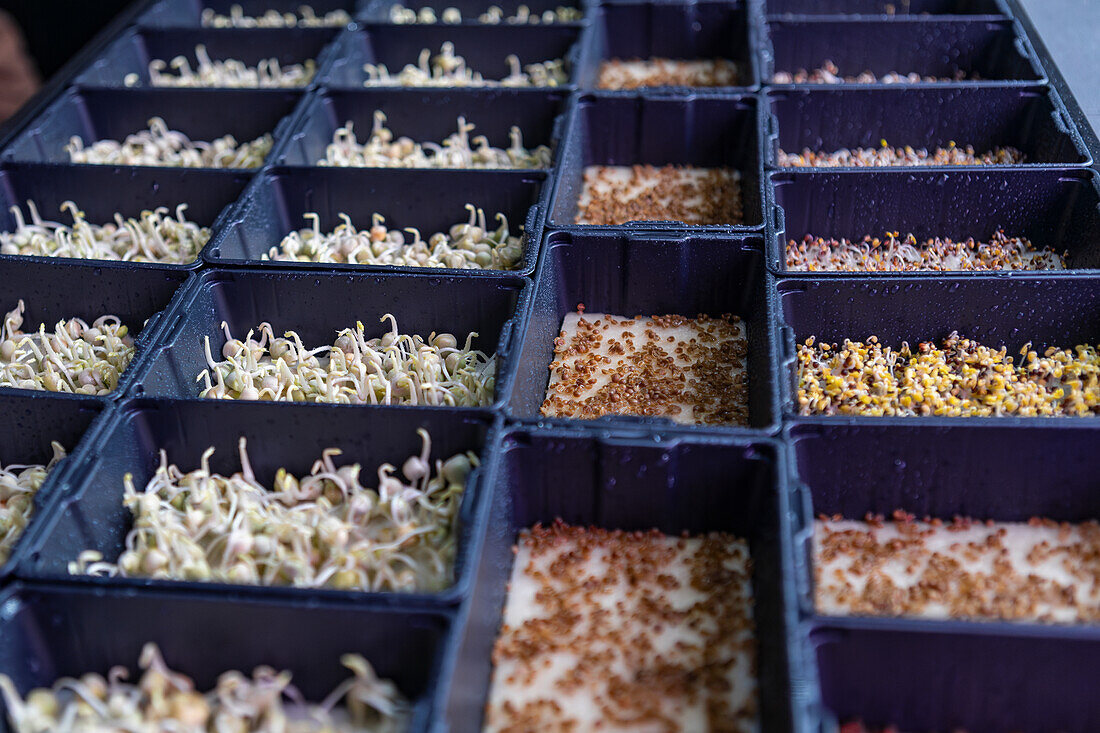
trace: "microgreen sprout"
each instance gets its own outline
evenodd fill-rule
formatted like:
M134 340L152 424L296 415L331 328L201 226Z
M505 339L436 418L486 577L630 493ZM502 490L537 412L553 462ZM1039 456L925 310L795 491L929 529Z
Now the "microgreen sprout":
M363 86L462 87L556 87L568 83L568 78L561 58L522 66L518 56L511 54L505 58L510 70L507 76L499 80L485 79L482 74L469 68L464 57L455 54L453 43L447 41L442 44L440 53L434 56L427 47L421 51L417 64L407 64L398 74L391 74L384 64L366 63L363 68L368 77Z
M100 140L87 147L79 136L73 136L65 149L69 154L71 162L110 165L140 165L170 167L259 168L274 143L270 132L250 142L240 143L231 135L226 135L211 142L193 141L181 132L169 129L163 118L155 117L149 120L149 129L128 135L123 142L112 140Z
M102 733L126 731L136 733L172 732L181 733L397 733L407 728L410 706L392 681L379 678L367 660L359 654L344 654L339 661L354 675L341 683L319 704L308 703L291 681L292 673L260 665L253 670L251 678L238 671L222 672L213 691L199 692L191 678L169 668L155 643L146 643L137 662L142 673L137 683L126 682L130 670L121 666L113 667L105 677L95 673L58 679L51 688L35 688L23 698L9 676L0 673L0 689L15 733Z
M31 220L28 225L19 206L10 207L17 226L14 232L0 232L0 254L183 264L193 262L211 235L210 229L187 220L184 213L188 204L178 204L174 218L166 206L142 211L139 218L125 218L116 212L114 222L101 225L88 223L84 212L72 201L62 202L61 211L69 213L73 220L72 226L42 219L34 203L28 199L27 206Z
M34 497L46 479L47 475L66 454L65 448L56 442L51 442L53 456L47 465L35 464L10 464L6 467L0 466L0 564L6 562L15 544L25 529L34 510Z
M472 348L477 332L470 333L462 346L453 334L433 332L427 337L399 333L395 317L387 313L380 321L389 320L392 328L381 336L367 339L363 323L339 331L333 345L308 349L293 330L277 338L269 323L259 324L259 339L251 329L243 341L234 338L225 322L221 323L227 338L221 352L223 360L217 362L212 355L209 336L205 337L205 353L208 366L195 380L206 383L199 396L203 398L353 404L386 404L481 407L493 403L496 357Z
M256 17L246 16L241 5L236 4L231 6L229 15L221 15L211 8L206 8L201 12L200 22L203 27L222 28L286 28L301 27L305 28L346 26L353 19L344 9L336 9L319 17L311 5L300 5L297 14L289 12L284 13L271 9Z
M321 231L319 214L311 212L303 216L312 226L289 234L279 244L261 257L266 260L396 266L401 267L444 267L448 268L506 270L518 267L523 257L522 237L510 235L508 219L499 212L496 218L500 223L496 230L488 229L484 211L468 203L469 220L451 226L447 232L436 232L424 240L416 228L388 229L382 216L374 213L371 228L364 230L357 230L349 216L342 213L338 217L344 222L327 234Z
M316 62L310 58L302 64L293 64L283 67L275 57L262 59L253 67L235 59L212 60L203 44L195 46L196 69L192 69L190 61L186 56L180 55L167 62L162 59L152 59L148 66L150 82L153 87L222 88L293 88L306 86L316 73ZM141 77L135 73L125 75L124 82L126 86L138 86ZM165 71L169 68L176 70L175 74Z
M583 13L579 8L568 6L558 6L552 10L547 10L542 13L532 13L527 5L519 5L513 15L506 15L501 7L493 5L477 17L478 23L495 25L501 23L515 25L534 24L553 24L579 21L583 19ZM423 7L418 11L400 4L391 7L389 17L393 24L435 24L439 22L446 24L457 24L463 21L461 11L455 7L447 7L438 16L431 7Z
M125 475L123 502L135 519L117 564L104 562L98 551L83 552L69 570L74 573L260 585L369 591L438 592L453 584L458 513L470 471L478 465L477 455L470 452L431 462L431 440L427 431L419 428L422 450L402 462L400 475L392 464L382 463L371 477L357 464L336 465L340 449L326 449L307 475L299 478L280 468L270 489L260 484L253 473L243 436L239 445L242 470L227 477L210 471L211 447L203 454L200 468L185 474L161 452L160 466L142 491L136 491L131 474ZM375 488L364 486L360 479L377 476Z
M0 332L0 386L24 389L97 395L105 395L116 388L121 374L132 360L134 353L133 339L118 317L112 315L102 316L90 324L78 318L59 321L52 332L47 332L45 324L39 325L37 332L25 333L21 330L25 308L24 301L20 300L16 308L6 314Z
M523 146L522 133L516 125L510 130L511 146L506 149L492 147L485 136L469 137L475 127L462 116L458 117L458 131L450 135L440 144L429 142L418 143L404 136L395 139L392 131L384 126L386 115L380 111L374 111L372 133L365 143L358 143L351 121L334 132L333 141L327 146L325 157L317 162L318 166L353 167L439 168L472 169L536 169L549 167L551 160L551 150L542 144L530 150Z

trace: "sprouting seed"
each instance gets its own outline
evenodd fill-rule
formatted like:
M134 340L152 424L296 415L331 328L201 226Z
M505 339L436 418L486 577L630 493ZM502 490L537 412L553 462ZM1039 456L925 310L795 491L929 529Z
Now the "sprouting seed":
M168 668L156 643L145 643L138 661L142 674L136 683L127 682L129 669L115 665L105 677L95 673L58 679L51 688L34 688L23 698L10 677L0 673L0 690L15 733L104 733L117 731L199 733L213 731L223 733L397 733L407 729L411 706L391 680L379 678L370 663L360 654L344 654L339 661L354 675L342 682L320 703L308 703L291 681L292 673L258 665L249 677L236 670L221 673L213 690L199 693L192 678Z
M241 5L235 4L231 6L229 15L221 15L211 8L206 8L202 11L200 20L202 27L223 28L249 28L338 27L348 25L353 18L343 9L336 9L319 17L311 5L300 5L297 13L288 12L284 13L271 9L257 16L246 16Z
M316 73L316 62L310 58L301 64L281 65L276 57L262 59L253 67L234 59L212 60L203 44L195 46L195 55L198 66L192 70L188 57L180 55L169 61L154 58L148 65L150 84L154 87L208 88L293 88L306 86ZM128 74L124 79L125 86L137 86L140 82L139 74ZM166 72L169 67L178 73Z
M18 205L10 208L17 225L14 232L0 232L0 254L183 264L193 262L210 237L211 230L188 220L184 214L188 204L178 204L174 218L167 207L145 210L136 218L114 214L114 222L101 225L88 223L84 212L71 200L61 204L61 210L69 213L73 220L72 226L42 219L34 203L28 199L29 225Z
M453 43L448 41L442 44L440 54L433 56L427 47L420 52L418 64L407 64L398 74L391 74L384 64L365 64L363 68L368 77L363 86L460 87L556 87L568 83L568 78L561 58L522 66L518 56L513 54L506 57L510 74L499 80L485 79L482 74L469 68L464 57L456 54Z
M547 10L542 13L532 13L528 6L521 4L513 15L506 15L500 7L493 5L477 17L479 23L496 25L501 23L514 25L531 24L549 24L573 22L583 19L583 13L579 8L568 6L558 6L552 10ZM445 24L457 24L463 21L461 11L454 7L445 8L438 17L431 7L423 7L418 12L399 3L391 7L389 17L391 22L397 24L434 24L438 22Z
M279 245L261 257L265 260L395 266L400 267L441 267L461 269L510 270L521 264L524 251L521 237L510 234L507 218L498 212L497 219L500 223L496 230L488 229L484 211L468 203L469 219L423 239L419 231L412 228L401 230L387 228L381 215L373 214L371 228L358 230L345 213L338 216L344 222L327 234L321 231L319 214L311 212L303 215L313 226L288 234Z
M121 143L115 140L100 140L87 147L79 136L73 136L65 149L69 154L70 162L109 165L140 165L170 167L200 167L249 169L259 167L272 148L273 138L269 132L250 142L240 143L231 135L226 135L211 142L193 141L181 132L169 129L163 118L155 117L149 120L149 129L128 135Z
M34 497L46 479L48 474L66 455L64 447L55 441L51 443L53 454L48 464L10 464L5 467L0 466L0 564L6 562L17 541L26 527L34 511Z

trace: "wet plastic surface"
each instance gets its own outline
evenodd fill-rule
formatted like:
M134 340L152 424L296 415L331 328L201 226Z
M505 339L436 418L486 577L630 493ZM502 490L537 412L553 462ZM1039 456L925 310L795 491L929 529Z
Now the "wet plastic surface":
M128 74L138 74L139 83L128 88L150 88L149 62L160 59L169 65L165 72L178 75L171 63L178 56L185 57L192 70L197 69L196 46L202 44L213 61L234 59L254 68L260 62L275 57L283 67L312 60L320 64L324 61L322 54L338 33L338 29L293 28L289 29L270 29L132 30L122 36L87 69L76 77L75 83L81 86L127 88L125 81Z
M508 25L502 28L491 25L416 24L396 25L380 24L363 24L362 30L345 32L339 41L334 60L321 81L328 88L363 88L368 76L363 67L367 63L384 65L392 75L397 75L407 65L418 66L421 52L427 48L433 57L440 53L443 44L449 42L453 44L455 54L465 59L467 68L482 75L486 80L501 80L512 72L506 60L509 55L517 56L522 66L558 59L566 60L566 70L572 78L576 68L576 45L580 36L580 28L574 25Z
M760 703L763 730L785 730L790 726L788 662L785 645L789 618L781 576L788 562L783 544L785 498L776 483L783 471L770 442L695 440L685 437L663 440L598 437L586 432L555 430L531 432L523 428L510 431L503 440L483 551L466 624L456 658L461 673L451 681L445 717L454 732L479 730L491 674L490 652L499 630L518 531L540 521L545 525L559 517L568 523L613 529L642 530L655 527L668 534L726 531L748 539L754 566L753 587L758 652Z
M842 148L881 147L883 139L893 147L933 148L954 142L960 149L970 145L979 153L1003 146L1017 147L1026 157L1025 165L1086 165L1091 159L1066 113L1044 87L935 87L905 88L895 87L869 89L776 89L767 94L778 131L768 146L768 165L777 164L777 149L796 154L806 148L831 152Z
M582 192L584 167L595 165L689 165L701 167L729 167L740 171L744 222L740 225L692 226L688 230L707 232L759 228L763 223L760 212L765 199L762 172L757 101L753 96L711 96L694 95L666 98L647 96L609 96L585 94L576 102L565 138L549 220L551 227L575 227L578 200ZM684 223L646 222L635 227L683 231ZM623 227L589 227L585 229L623 231Z
M156 641L170 669L191 676L199 690L212 690L220 673L234 669L249 675L256 666L267 665L293 672L293 683L309 702L319 702L351 673L339 663L341 654L362 653L381 678L390 678L414 705L411 731L426 731L451 633L452 615L414 609L389 609L310 602L281 603L241 599L225 594L140 593L110 592L85 587L47 586L20 583L7 587L0 595L4 615L0 622L0 669L13 678L16 688L25 695L33 687L49 686L62 677L94 672L105 676L111 667L121 665L130 670L129 681L135 683L141 678L137 662L144 644Z
M688 60L724 58L738 63L741 79L734 87L709 88L718 91L755 87L760 82L753 49L756 44L748 19L749 13L743 3L711 2L694 2L683 5L651 1L605 5L595 14L591 38L579 77L583 89L596 89L601 61L616 58L624 60L657 57ZM675 89L683 94L688 89L664 87L650 90L667 93ZM705 93L708 88L694 88L694 93Z
M74 200L91 224L113 223L116 212L125 217L139 217L142 211L166 206L175 217L178 204L186 203L185 218L202 226L217 228L224 210L234 203L246 186L251 175L242 172L186 169L70 165L66 164L48 165L10 163L0 168L0 231L11 232L16 229L16 221L10 207L19 206L26 221L31 221L27 201L32 200L43 219L72 224L71 214L61 211L61 203ZM150 263L126 263L127 268L192 269L199 267L201 260L185 265ZM0 259L26 259L20 256L3 255ZM88 260L65 258L70 262L88 263ZM47 260L58 262L60 257ZM45 258L32 257L37 261Z
M368 0L360 3L357 19L368 22L389 22L391 9L398 5L417 11L423 8L431 8L439 20L446 8L456 8L461 12L462 24L479 24L478 17L487 11L490 6L499 7L507 17L515 16L520 6L526 6L532 15L540 15L547 11L553 11L560 7L573 7L583 10L587 2L582 0L405 0ZM553 24L556 25L582 25L583 20ZM506 27L513 27L509 24L500 23Z
M419 453L422 443L416 429L425 428L432 438L431 462L470 450L487 459L495 418L490 412L448 408L367 407L356 410L287 404L234 403L223 401L177 402L165 400L136 400L121 408L93 445L79 455L63 495L27 549L19 571L20 577L77 582L103 588L169 587L190 592L228 592L272 598L337 598L389 605L416 602L444 605L458 603L470 582L470 568L477 557L472 555L484 530L480 508L490 487L481 468L471 475L458 516L455 584L441 593L371 593L325 589L249 586L148 579L71 576L67 568L82 550L99 550L107 561L115 561L125 547L125 537L132 527L132 513L123 503L124 474L132 474L135 487L141 492L160 464L159 451L166 451L168 461L186 472L199 468L202 451L214 446L211 470L227 476L241 470L238 440L246 437L249 461L260 484L270 487L280 467L297 476L307 475L324 450L336 447L343 451L336 464L360 463L365 487L377 486L376 469L384 463L400 466L408 456Z
M1057 279L1026 277L1010 279L993 275L960 275L918 279L887 277L853 280L824 279L814 276L787 279L777 282L778 347L783 356L779 371L785 417L796 412L797 378L796 344L813 335L819 342L842 343L843 339L863 340L874 334L882 344L897 347L904 339L914 346L922 341L943 340L953 331L991 347L1006 346L1009 354L1016 354L1027 341L1041 354L1048 346L1071 348L1079 344L1100 344L1100 277L1068 275ZM1095 422L1089 418L967 418L943 418L948 422L1012 424L1022 422L1038 427L1066 423L1087 426ZM827 425L845 418L817 417ZM873 423L887 418L856 418ZM898 418L922 422L936 418Z
M854 24L850 20L769 21L771 63L765 77L770 81L776 71L795 72L800 69L811 70L821 67L827 59L836 64L842 76L855 76L868 69L877 76L892 72L951 78L959 71L980 76L981 82L1034 81L1043 79L1043 72L1030 46L1011 21L973 20L933 21L915 17L912 21L897 20Z
M881 169L850 174L818 169L814 172L782 172L771 175L776 208L775 236L768 241L768 267L777 274L786 273L786 244L790 239L800 240L809 233L816 237L857 240L867 235L881 238L887 232L912 233L920 240L945 236L959 242L969 237L986 242L999 228L1010 236L1025 236L1037 247L1068 253L1067 266L1075 271L1100 269L1100 191L1096 172L1086 169L1008 171L974 167L947 171ZM865 277L869 274L816 272L814 276L850 278ZM898 277L932 277L930 271L898 273ZM1000 272L1007 277L1032 276L1038 273ZM1059 276L1065 271L1048 271L1050 275Z
M233 5L241 5L245 16L253 17L264 14L268 9L274 9L281 13L297 13L303 2L313 8L316 14L321 16L336 10L343 10L354 18L355 0L159 0L150 4L149 9L138 19L141 25L153 27L202 27L202 11L208 7L220 15L228 16Z
M692 317L700 313L716 316L729 312L744 319L750 341L746 370L749 382L749 430L773 431L778 421L772 351L768 331L768 293L758 238L748 238L629 234L592 234L559 232L547 236L539 279L526 327L519 337L520 349L515 387L508 405L509 418L569 425L620 426L651 429L696 430L700 428L677 425L668 419L619 416L606 416L593 421L540 417L539 410L545 398L554 345L565 316L583 302L586 312L624 316L677 314ZM733 426L720 426L725 430L746 429Z
M915 16L934 15L1000 15L1005 13L1002 3L995 0L766 0L765 5L768 16L787 15L864 15L885 17L890 16L903 19Z
M195 277L175 301L156 346L141 365L134 395L197 399L201 389L195 378L207 367L204 352L204 337L210 336L211 352L219 355L226 339L220 323L227 322L232 333L239 338L266 320L278 334L293 329L311 348L332 344L339 330L364 322L368 338L381 335L392 327L379 321L387 312L395 316L401 333L451 332L460 338L473 331L479 334L473 346L497 357L495 407L509 395L512 354L509 347L517 319L527 309L528 285L520 278L477 279L459 276L363 273L339 275L275 272L270 270L242 269L205 272ZM369 410L371 406L353 406L344 409Z
M464 208L467 202L484 209L488 226L497 227L496 212L506 215L512 235L518 235L521 226L525 232L525 255L520 267L510 274L532 274L537 258L543 218L543 203L549 192L545 173L520 171L430 171L401 169L277 168L262 175L243 202L224 234L212 242L205 256L212 265L255 264L288 233L313 226L302 214L313 212L319 214L321 231L329 232L342 223L338 215L347 213L358 230L369 229L374 212L383 215L389 229L417 228L425 240L434 232L446 232L455 224L468 220L469 212ZM394 271L394 267L267 261L264 266L331 271L377 270ZM502 271L461 270L472 276Z
M460 115L476 126L470 136L485 135L493 146L506 148L510 145L509 134L512 125L520 127L525 147L532 148L541 144L556 147L556 120L565 103L565 94L559 91L493 89L489 90L400 90L333 91L311 97L281 152L274 156L274 163L293 166L313 166L323 158L336 130L350 121L360 144L369 139L376 109L387 115L386 127L397 137L406 136L418 142L440 143L457 130L457 120Z
M104 315L116 315L135 337L136 356L134 360L121 376L118 388L105 397L84 396L78 399L90 401L117 400L126 390L134 374L134 367L148 345L151 335L175 292L188 276L188 271L144 268L107 262L86 263L81 261L40 258L1 258L0 263L0 283L4 283L4 300L0 304L0 311L5 313L15 308L19 299L25 300L24 330L36 329L42 322L50 329L63 319L78 317L90 322ZM0 394L25 394L31 391L0 386Z
M194 90L154 89L132 90L76 90L70 89L16 137L0 156L5 161L70 163L65 147L73 136L82 137L86 147L101 139L123 140L126 136L147 129L150 118L161 116L170 129L182 132L193 140L208 142L224 135L233 135L241 144L272 132L277 147L282 129L301 96L300 92L276 90Z

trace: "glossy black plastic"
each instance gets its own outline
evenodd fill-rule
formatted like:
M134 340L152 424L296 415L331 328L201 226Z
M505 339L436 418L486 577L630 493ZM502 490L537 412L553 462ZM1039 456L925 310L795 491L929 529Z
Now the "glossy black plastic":
M947 171L884 169L846 173L820 169L813 172L776 172L770 176L776 206L774 236L768 240L768 267L777 274L786 274L786 244L790 239L800 240L808 234L818 237L857 240L867 235L882 237L886 232L913 233L919 240L945 236L959 242L969 237L985 242L999 229L1009 236L1025 236L1038 248L1048 248L1067 255L1067 266L1075 271L1100 269L1100 178L1090 169L1003 170L971 167ZM815 277L867 277L867 273L814 272ZM1030 276L1036 273L1004 271L1002 277ZM928 277L928 272L898 274L903 277ZM1066 271L1048 271L1055 277Z
M1068 349L1081 344L1100 344L1100 277L1068 275L1060 278L1027 277L1007 278L995 275L966 274L915 279L892 276L841 280L809 276L779 280L776 286L780 384L784 416L796 413L797 378L796 345L815 335L818 342L842 343L845 338L861 341L874 334L882 344L899 348L903 339L913 346L924 341L941 341L956 329L960 335L994 348L1004 346L1014 355L1028 342L1041 354L1049 345ZM1027 423L1035 427L1062 424L1089 426L1095 421L1089 418L1028 418L998 417L940 418L912 417L899 420L1007 424ZM822 416L808 419L834 425L845 418ZM856 418L871 423L887 418Z
M154 27L202 27L202 11L208 8L223 16L229 16L233 5L240 5L246 17L255 17L263 14L270 9L274 9L281 13L297 13L302 4L302 0L158 0L150 4L149 8L139 19L139 25ZM350 16L354 17L355 0L308 0L308 4L319 17L336 10L344 10Z
M212 354L219 355L226 339L220 323L227 322L232 333L239 338L266 320L277 334L294 329L305 344L315 347L332 344L338 331L363 321L368 337L380 336L392 327L381 319L387 312L394 315L402 333L450 332L461 338L472 331L479 334L473 346L497 355L495 406L507 399L514 357L509 347L518 318L527 309L528 285L520 277L474 278L460 276L364 273L352 274L295 273L249 268L234 270L209 270L193 278L176 299L148 359L141 361L134 395L197 399L201 388L196 378L207 367L203 339L209 335ZM370 410L371 406L354 406L345 409Z
M788 562L784 539L786 497L776 488L783 471L775 445L767 441L699 440L683 437L665 439L600 437L584 432L560 430L529 431L521 428L508 432L501 445L487 533L466 623L456 659L460 672L451 681L445 719L453 731L478 731L491 677L491 650L499 629L518 531L541 521L544 525L558 518L576 525L595 525L606 529L643 530L655 527L668 534L726 531L747 539L754 566L753 580L762 731L790 731L790 688L787 637L790 619L784 577Z
M1044 75L1031 47L1010 20L929 20L917 19L855 23L848 20L772 21L768 22L770 62L764 78L771 80L776 71L794 72L819 68L827 59L837 65L842 76L854 76L868 70L878 76L893 72L951 79L959 71L980 77L980 82L1035 81L1043 79Z
M573 2L566 0L404 0L368 0L362 2L356 18L368 22L390 22L392 9L398 5L417 11L423 8L431 8L439 21L445 9L456 8L461 12L462 24L479 24L478 17L486 12L490 6L499 7L507 18L515 16L520 6L526 6L532 16L555 10L559 7L574 7L582 10L588 0L577 0ZM553 25L582 25L584 19ZM502 24L506 27L511 28L511 24Z
M150 118L161 116L170 129L182 132L195 141L210 141L230 133L240 142L250 141L267 133L275 134L276 146L285 123L301 96L300 92L272 90L83 89L70 89L56 100L42 115L27 126L3 152L3 161L70 163L70 158L65 149L73 136L81 137L86 147L101 139L123 140L126 136L147 129Z
M1090 163L1090 157L1061 103L1044 87L982 87L921 85L910 89L892 85L888 88L776 88L768 92L773 126L768 147L768 164L776 166L778 148L793 154L806 148L831 152L843 148L880 147L883 140L894 147L932 148L956 143L961 149L971 145L979 154L997 147L1014 146L1026 156L1025 165L1077 165Z
M556 232L547 236L531 312L521 336L516 380L507 411L511 418L570 425L645 426L650 430L683 429L665 418L606 416L594 421L540 418L539 410L544 400L554 348L565 315L582 303L588 313L608 313L621 316L678 314L692 317L699 313L717 316L727 312L742 317L748 330L749 352L746 367L749 383L749 430L775 431L778 421L774 358L768 331L769 305L759 239L658 234L596 234ZM729 426L721 429L746 429Z
M338 33L337 29L318 28L261 29L174 30L131 30L121 36L90 66L73 80L75 84L87 87L150 88L149 63L158 59L169 64L178 56L186 58L192 70L198 69L196 46L202 44L213 61L234 59L254 68L261 61L274 58L284 67L313 60L320 66L323 62L322 54ZM125 78L134 73L140 78L137 84L125 85ZM176 70L170 66L164 72L177 76Z
M916 16L967 15L1001 15L1006 12L998 0L765 0L765 8L769 16L784 15L863 15L905 19Z
M413 704L412 731L427 731L451 633L451 615L413 609L389 609L330 604L241 599L229 594L131 593L81 587L17 583L0 592L4 614L0 622L0 672L8 675L22 695L37 687L50 687L58 678L93 672L104 676L117 664L128 669L131 684L141 679L137 663L144 644L155 641L171 669L191 677L199 690L213 690L221 673L236 669L250 676L257 665L292 671L294 684L309 702L319 702L351 673L339 663L343 653L362 653L382 679L391 679Z
M706 96L694 95L667 97L586 94L581 96L573 108L559 166L560 171L550 209L549 225L556 227L576 226L577 203L582 192L584 167L596 165L628 166L636 164L729 167L740 172L744 222L736 225L691 226L692 231L711 232L758 228L763 225L764 183L761 171L760 120L757 98L749 96ZM683 222L631 222L626 227L683 230ZM591 227L595 229L622 231L622 227Z
M134 360L121 376L119 386L106 397L80 397L89 401L114 400L124 393L134 375L134 367L145 351L164 311L176 291L188 276L187 270L156 268L137 268L121 263L8 257L0 259L0 281L3 285L4 295L0 310L5 313L15 308L21 298L25 303L23 331L36 330L41 322L51 329L61 320L77 317L90 323L101 316L116 315L135 337L136 354ZM0 387L0 394L24 394L29 391L8 387Z
M303 215L308 212L319 213L321 231L329 232L342 222L337 215L346 213L359 230L369 229L374 212L384 216L389 229L417 228L425 240L434 232L447 232L452 225L468 220L467 202L483 208L490 228L500 225L494 218L498 211L507 217L513 236L524 228L525 256L519 268L510 274L529 274L534 271L543 221L544 203L549 187L545 173L520 171L429 171L404 169L276 168L260 175L223 233L213 241L204 256L211 265L256 264L290 232L313 226ZM314 269L327 272L372 269L392 272L393 267L270 261L263 261L264 266ZM482 275L501 271L461 270L463 274Z
M115 561L124 548L126 536L132 527L132 513L123 504L123 476L129 473L140 492L160 464L160 450L185 472L198 468L203 451L214 446L211 469L226 476L241 470L238 439L247 438L249 461L260 484L270 487L280 467L297 476L307 475L324 450L337 447L343 451L336 464L361 463L363 486L377 486L376 468L384 463L400 466L408 456L419 453L422 443L416 429L426 428L432 440L431 462L470 450L487 459L495 419L489 412L457 409L378 407L354 411L331 406L244 403L208 400L184 402L142 399L126 403L88 449L78 456L66 487L24 552L18 573L25 578L78 582L101 587L170 587L191 592L235 592L273 598L330 597L395 605L408 602L456 604L470 583L470 572L483 530L480 508L489 488L480 469L471 475L459 514L454 585L440 593L390 593L366 595L359 591L249 586L128 578L70 576L68 566L82 550L99 550L107 561Z
M7 578L13 570L25 540L33 530L51 496L63 486L63 477L71 463L70 458L102 409L102 403L62 394L9 390L0 395L0 433L5 437L0 443L0 463L5 469L12 465L40 464L47 465L54 455L50 443L55 441L61 444L69 456L52 469L34 498L34 512L26 529L14 545L6 561L0 564L0 578Z
M460 115L476 127L470 136L485 135L493 146L506 148L510 146L509 133L512 126L518 126L522 132L524 145L529 148L541 145L556 147L556 118L564 105L565 93L558 91L492 89L488 90L400 90L331 91L311 97L281 151L274 162L282 165L313 166L323 159L337 129L350 121L360 144L369 139L374 121L374 111L380 110L387 115L386 127L397 137L406 136L418 142L440 143L457 130L457 120Z
M93 224L112 223L116 213L129 217L139 217L142 211L166 206L174 217L178 204L187 203L184 214L188 220L206 227L219 228L224 209L237 200L250 178L249 174L237 171L196 170L192 169L9 163L0 168L0 231L11 232L16 229L16 220L10 208L19 206L25 221L31 221L27 200L33 201L43 219L71 224L71 214L61 211L61 203L72 200ZM196 269L201 262L197 261L184 265L145 263L113 263L131 269ZM3 255L1 259L26 259L16 255ZM66 258L70 262L88 262L84 260ZM58 257L48 261L61 261Z
M602 5L595 16L589 42L578 81L583 89L596 89L601 61L616 58L624 60L657 57L692 60L699 59L728 59L739 65L739 82L731 87L692 88L695 93L755 87L759 82L754 28L749 23L749 13L742 2L706 2L670 3L649 1ZM645 88L646 93L688 92L684 87Z
M396 75L407 65L417 66L422 51L427 48L433 56L439 54L444 43L452 42L455 54L463 57L468 68L489 80L501 80L512 72L506 60L509 55L516 55L523 66L558 59L566 60L566 71L572 77L576 67L576 45L581 31L576 25L509 25L503 28L490 25L415 24L401 25L374 23L361 26L361 30L345 32L341 37L335 59L320 82L328 88L363 88L368 76L363 67L368 63L385 65L390 74Z

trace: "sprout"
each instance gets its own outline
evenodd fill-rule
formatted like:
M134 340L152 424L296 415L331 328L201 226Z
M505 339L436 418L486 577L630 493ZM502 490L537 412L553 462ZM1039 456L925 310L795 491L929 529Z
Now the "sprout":
M532 13L527 5L519 5L514 15L506 16L500 6L490 6L486 12L479 15L477 21L484 24L548 24L574 22L583 20L583 13L579 8L568 6L559 6L552 10L547 10L540 14ZM391 22L397 24L433 24L439 22L446 24L457 24L462 22L462 15L460 10L454 7L445 8L439 18L430 7L424 7L418 12L401 4L397 4L391 7L389 17Z
M521 67L520 59L515 54L505 57L511 72L501 80L488 80L468 67L464 57L455 54L453 42L442 43L440 54L433 57L429 49L422 49L418 64L408 64L397 75L391 75L385 65L368 63L363 67L368 77L363 86L462 87L555 87L568 83L562 59L550 60Z
M129 474L125 477L124 504L132 513L134 522L117 563L103 562L99 554L82 553L70 567L71 574L111 575L272 586L287 586L367 591L437 592L453 584L458 513L470 471L479 464L475 453L466 453L431 462L431 436L420 428L421 452L404 460L400 474L387 462L372 473L363 472L360 464L336 465L339 449L325 449L308 474L299 478L280 468L271 488L260 485L251 469L243 436L239 445L242 470L228 477L209 471L210 448L203 455L200 468L185 474L162 453L160 466L142 491L137 491ZM360 482L376 475L378 485L371 489Z
M90 324L79 318L58 321L53 332L47 332L44 324L39 325L37 332L27 334L21 330L26 303L20 299L15 309L7 313L0 331L0 386L92 395L105 395L117 387L120 376L134 356L133 338L117 316L102 316Z
M0 253L11 255L61 257L175 264L186 264L194 261L210 236L210 229L187 220L184 213L188 204L178 204L174 218L166 206L142 211L139 218L124 218L116 212L113 223L101 225L87 223L84 212L72 201L63 202L60 210L69 212L73 220L72 226L41 219L34 203L28 199L27 206L32 221L27 225L19 206L10 207L17 226L14 232L0 232Z
M311 212L303 215L313 226L288 234L280 244L261 257L266 260L410 267L441 267L461 269L510 270L520 265L524 254L522 238L510 234L507 218L501 213L496 214L500 225L495 231L487 229L483 210L468 204L469 220L449 227L447 231L434 233L424 240L417 229L408 228L412 241L402 231L387 229L382 216L374 213L370 229L357 230L346 213L338 216L344 221L330 232L322 234L319 215Z
M335 27L344 26L350 23L353 18L345 11L339 8L319 17L310 5L300 5L298 13L282 13L271 8L258 17L245 16L241 4L231 5L229 16L221 15L211 8L205 8L201 15L201 23L202 27L223 28L244 28Z
M296 332L289 331L277 339L269 322L258 325L259 339L254 338L255 330L250 330L243 342L233 338L226 323L221 323L228 340L222 350L223 360L214 360L208 336L203 342L208 367L195 380L206 383L199 396L205 398L313 402L349 404L394 404L473 407L491 405L494 393L496 358L471 347L478 333L470 333L461 349L452 334L430 334L428 338L399 333L395 317L387 313L380 321L390 320L392 329L381 336L367 339L363 323L339 331L333 345L307 349Z
M46 479L47 475L66 454L65 448L56 442L51 442L53 456L47 465L32 464L0 466L0 564L6 562L14 546L26 527L34 511L34 497Z
M258 168L273 146L273 137L268 133L250 142L240 143L230 134L209 142L193 141L181 132L170 130L162 118L154 117L149 122L149 129L129 135L122 143L115 140L99 140L86 149L82 138L74 135L66 147L71 162L110 165L142 165L171 167Z
M155 643L146 643L137 662L143 673L137 684L127 682L128 669L116 666L109 671L106 678L94 673L57 680L51 688L35 688L23 699L9 676L0 674L0 689L15 733L87 733L97 731L175 731L194 733L209 731L308 733L397 733L407 728L411 707L393 682L379 678L367 660L359 654L344 654L339 661L353 673L319 704L309 704L291 681L290 671L277 672L267 665L254 668L251 679L236 670L220 674L215 689L205 693L196 692L192 679L169 668ZM345 709L336 708L342 700Z
M439 168L470 169L530 169L549 168L551 160L551 150L544 144L529 150L523 146L521 133L518 127L511 127L511 146L507 149L492 147L484 136L468 137L475 125L466 122L464 117L458 117L458 130L440 144L429 142L417 143L407 137L395 138L393 132L384 126L386 115L380 111L375 111L371 135L366 142L359 144L350 121L334 132L332 143L327 146L325 157L316 163L320 166L349 167Z
M205 45L199 43L194 50L199 67L193 71L186 56L178 56L167 62L161 59L152 59L148 65L150 84L155 87L288 88L305 87L316 73L316 62L310 59L301 64L292 64L284 68L275 57L260 60L254 68L240 61L232 59L214 61L208 55ZM128 74L124 80L126 86L135 86L141 81L137 74ZM179 74L165 73L167 67L175 69Z

